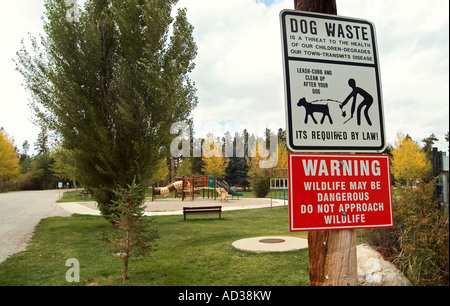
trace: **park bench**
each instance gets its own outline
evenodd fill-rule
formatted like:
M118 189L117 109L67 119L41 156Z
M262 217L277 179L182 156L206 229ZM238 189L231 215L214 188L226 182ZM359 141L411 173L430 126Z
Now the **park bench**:
M90 195L86 190L82 190L81 192L80 190L81 198L81 199L86 200L86 199L90 199Z
M191 214L207 214L218 213L219 215L219 219L221 218L222 206L204 206L202 207L183 207L183 210L184 220L186 220L186 215Z

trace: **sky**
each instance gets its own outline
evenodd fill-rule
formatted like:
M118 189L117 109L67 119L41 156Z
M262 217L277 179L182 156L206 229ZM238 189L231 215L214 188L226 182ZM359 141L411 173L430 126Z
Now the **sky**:
M187 7L187 16L194 28L194 38L198 47L198 55L195 61L196 67L191 76L196 85L199 104L193 113L195 137L202 137L211 131L215 137L223 136L226 131L241 132L246 127L250 132L261 134L267 126L275 131L281 128L286 129L282 54L279 13L284 9L293 9L295 0L180 0L176 7ZM398 133L407 134L422 145L422 139L434 133L440 140L434 145L443 151L448 151L448 143L443 139L449 128L449 0L414 1L408 0L336 0L338 15L369 20L375 24L380 65L387 143L393 146ZM29 32L36 37L42 30L43 0L16 0L3 2L0 14L0 34L2 45L0 49L0 127L4 128L20 150L25 139L33 146L41 128L33 124L33 115L29 107L30 95L22 85L23 81L12 60L21 46L20 42L23 37L27 41ZM85 1L78 0L79 5Z

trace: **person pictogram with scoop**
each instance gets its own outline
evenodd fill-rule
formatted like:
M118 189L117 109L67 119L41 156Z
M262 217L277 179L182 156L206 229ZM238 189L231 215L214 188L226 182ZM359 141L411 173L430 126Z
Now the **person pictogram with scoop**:
M359 93L363 98L362 102L359 105L357 111L357 124L361 126L361 112L365 106L364 115L370 127L372 123L368 114L369 109L373 103L373 97L367 92L361 88L356 86L356 81L351 77L348 82L349 86L353 89L352 91L339 107L340 107L341 111L347 103L353 98L351 109L351 117L347 121L343 122L346 123L353 118L354 113L356 105L356 100ZM342 114L346 118L346 113L344 110Z

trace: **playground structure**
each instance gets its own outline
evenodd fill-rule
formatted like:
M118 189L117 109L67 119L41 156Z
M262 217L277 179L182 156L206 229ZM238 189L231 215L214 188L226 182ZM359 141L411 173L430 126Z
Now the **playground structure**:
M196 195L203 191L203 198L205 198L205 192L207 192L207 197L210 198L210 192L212 192L211 196L215 201L219 196L221 200L226 200L230 196L243 196L243 194L233 191L223 177L218 177L214 175L202 175L204 176L181 177L177 177L169 184L163 187L153 187L152 192L152 201L154 200L156 195L161 195L165 197L174 191L177 198L179 191L182 195L182 202L189 195L191 201L194 201Z
M271 206L272 204L272 200L275 199L280 199L284 200L285 205L285 201L289 199L288 182L288 178L272 178L274 179L270 179L270 190Z

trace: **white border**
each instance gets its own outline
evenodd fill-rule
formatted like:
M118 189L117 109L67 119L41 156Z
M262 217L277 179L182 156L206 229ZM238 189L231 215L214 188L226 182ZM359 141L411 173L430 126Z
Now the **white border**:
M289 227L291 232L298 231L330 230L354 229L373 228L394 227L393 216L392 188L388 189L390 204L390 224L380 224L378 225L374 224L365 226L361 225L353 226L339 226L321 227L299 228L294 228L294 217L293 210L294 208L292 204L293 198L292 173L292 159L298 157L322 157L324 156L332 158L335 157L344 158L381 158L385 159L387 170L388 168L388 186L391 186L390 168L389 155L383 154L374 154L370 155L366 154L360 154L356 155L348 154L294 154L292 153L288 155L289 163L288 181L289 187Z

